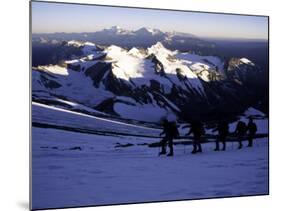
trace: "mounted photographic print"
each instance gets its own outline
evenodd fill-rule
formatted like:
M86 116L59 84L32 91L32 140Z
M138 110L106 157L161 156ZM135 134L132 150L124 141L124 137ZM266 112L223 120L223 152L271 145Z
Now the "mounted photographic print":
M31 1L31 29L30 33L31 55L31 135L30 152L31 164L30 175L31 187L30 202L32 210L44 209L171 201L246 196L269 194L269 141L268 137L269 99L269 36L269 16L264 16L170 10L82 4Z

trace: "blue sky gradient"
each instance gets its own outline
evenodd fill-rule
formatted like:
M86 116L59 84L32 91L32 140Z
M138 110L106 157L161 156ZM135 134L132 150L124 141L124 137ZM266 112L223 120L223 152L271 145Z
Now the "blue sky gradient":
M129 8L111 7L87 5L62 4L58 3L36 2L32 2L32 33L74 32L93 32L116 25L126 29L138 29L142 27L156 28L165 31L174 31L190 33L201 37L220 38L233 38L256 39L268 39L268 18L259 16L250 16L234 15L188 12L154 10Z

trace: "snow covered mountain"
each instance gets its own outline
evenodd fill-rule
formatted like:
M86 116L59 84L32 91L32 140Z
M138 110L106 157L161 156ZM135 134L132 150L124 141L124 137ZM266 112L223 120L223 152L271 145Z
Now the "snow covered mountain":
M170 49L175 49L184 51L188 51L187 50L196 52L205 53L215 52L215 44L209 41L207 41L191 34L178 32L164 32L158 29L144 27L134 30L130 30L122 28L119 26L112 26L112 27L93 32L75 33L62 33L40 34L33 34L32 39L33 43L41 44L62 41L66 40L67 41L75 40L86 41L90 41L102 45L109 45L113 44L125 48L139 47L146 48L157 43L158 42L162 42L164 46Z
M62 44L80 51L69 60L63 60L58 64L33 67L32 72L32 96L34 101L95 115L110 115L111 117L149 122L158 122L165 117L184 119L188 119L199 115L204 119L217 117L218 113L238 114L258 102L260 96L257 91L260 69L246 58L233 58L228 61L214 56L205 56L184 52L169 50L160 41L147 48L134 47L127 49L115 45L101 46L91 42L84 42L71 40ZM143 28L133 33L150 34L157 36L162 36L163 32ZM115 33L126 34L131 32L115 27L106 33Z

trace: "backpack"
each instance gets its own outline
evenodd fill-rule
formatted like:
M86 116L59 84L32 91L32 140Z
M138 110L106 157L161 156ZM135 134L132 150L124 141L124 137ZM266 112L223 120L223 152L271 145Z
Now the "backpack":
M206 134L205 129L203 125L202 124L200 130L201 128L201 135L205 135Z
M248 129L250 133L256 133L257 132L257 128L256 124L252 122L252 124L251 122L248 126Z
M179 132L176 124L172 125L174 126L174 130L173 134L174 138L180 137L179 136Z

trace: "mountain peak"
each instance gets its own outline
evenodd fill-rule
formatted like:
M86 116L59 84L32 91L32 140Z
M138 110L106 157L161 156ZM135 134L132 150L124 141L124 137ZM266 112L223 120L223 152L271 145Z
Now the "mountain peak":
M254 63L248 59L246 58L241 58L240 60L242 63L254 66Z
M105 32L106 32L114 34L124 34L129 33L129 31L124 29L117 25L113 26L109 28L102 30Z
M73 40L70 41L69 42L68 40L67 45L71 46L75 46L79 47L83 45L83 43L79 41Z
M162 62L167 61L168 57L173 55L174 53L174 52L164 47L162 43L161 42L157 42L157 43L153 45L149 48L146 50L148 50L148 54L153 54Z
M143 27L135 31L135 33L147 34L152 35L164 33L160 31L160 30L147 27Z
M170 54L171 52L170 50L166 49L164 45L160 42L157 42L157 43L153 45L149 48L148 49L149 52L151 53L158 54L156 53Z
M109 28L109 29L113 31L117 31L122 29L120 26L116 25Z
M157 43L151 46L151 47L158 48L158 49L161 48L165 48L161 42L157 42Z

